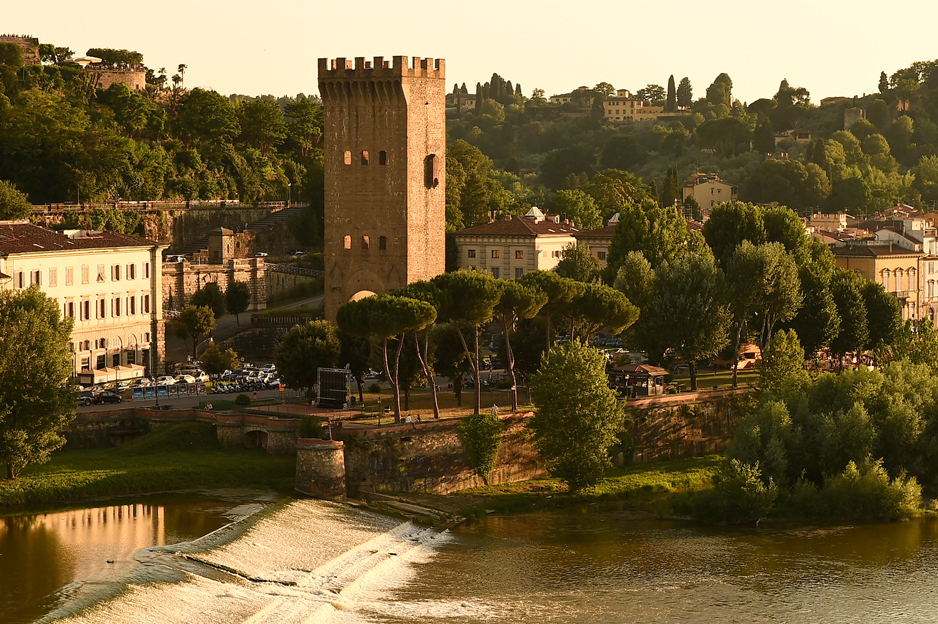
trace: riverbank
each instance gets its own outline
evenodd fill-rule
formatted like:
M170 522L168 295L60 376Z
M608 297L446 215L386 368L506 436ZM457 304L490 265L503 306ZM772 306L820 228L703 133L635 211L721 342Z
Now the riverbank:
M47 464L27 466L17 480L0 480L0 512L17 513L110 497L164 491L225 487L261 488L292 492L295 472L295 457L270 455L259 449L245 450L222 449L217 440L214 427L209 423L187 422L164 427L119 446L103 449L58 451Z
M471 522L489 514L525 513L538 510L605 503L617 503L632 509L661 516L675 515L675 504L691 493L709 488L724 459L719 453L644 464L633 464L611 470L603 480L595 486L573 494L560 479L548 478L462 490L455 494L439 495L415 493L397 494L393 497L377 496L365 496L374 507L402 516L407 516L439 526L439 518L422 512L419 508L437 512L438 516ZM415 506L412 510L395 503Z

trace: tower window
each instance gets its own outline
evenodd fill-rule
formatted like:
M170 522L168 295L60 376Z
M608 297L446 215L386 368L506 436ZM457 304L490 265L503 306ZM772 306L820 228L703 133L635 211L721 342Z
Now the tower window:
M380 236L379 239L379 250L386 250L387 246L387 238L384 236Z
M370 161L370 157L369 152L366 150L361 152L361 164L364 165L368 165Z
M344 154L344 164L347 165L351 165L352 163L352 156L351 151L345 151Z
M379 159L378 164L381 165L386 165L387 163L387 152L385 151L379 151Z
M351 236L347 235L344 238L344 249L349 250L351 249Z
M361 241L361 247L364 251L370 249L370 237L368 236L362 236Z
M434 154L430 154L425 159L425 186L429 189L433 189L439 187L440 177L440 159Z

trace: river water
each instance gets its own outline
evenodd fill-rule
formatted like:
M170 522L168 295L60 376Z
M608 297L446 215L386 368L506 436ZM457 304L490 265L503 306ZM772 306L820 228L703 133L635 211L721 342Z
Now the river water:
M767 525L720 530L593 506L502 517L494 515L444 534L352 507L316 501L282 501L246 519L251 507L208 500L134 510L132 505L50 514L31 521L31 529L13 528L7 519L0 520L0 622L25 622L24 616L77 624L112 622L159 623L396 623L555 622L572 623L639 622L935 622L938 617L938 521L930 518L890 524L817 527ZM137 549L139 533L168 545ZM66 591L49 601L62 586L83 584L99 591ZM38 606L15 608L41 596ZM198 515L195 524L172 519ZM116 559L114 564L101 563L102 556Z

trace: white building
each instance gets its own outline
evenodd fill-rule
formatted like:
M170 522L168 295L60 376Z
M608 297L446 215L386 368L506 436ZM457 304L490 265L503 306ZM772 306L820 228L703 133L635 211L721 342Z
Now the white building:
M88 384L133 378L156 373L164 354L164 326L162 318L162 286L161 253L165 246L137 237L117 233L74 230L59 233L22 221L0 221L0 289L23 289L37 283L48 296L57 300L64 316L74 318L71 346L75 375L79 383Z
M561 260L563 249L576 243L574 236L578 231L575 225L555 215L546 215L534 206L524 217L513 216L509 219L496 221L462 230L454 234L458 254L457 269L474 268L488 270L495 278L517 278L528 272L538 270L553 270Z

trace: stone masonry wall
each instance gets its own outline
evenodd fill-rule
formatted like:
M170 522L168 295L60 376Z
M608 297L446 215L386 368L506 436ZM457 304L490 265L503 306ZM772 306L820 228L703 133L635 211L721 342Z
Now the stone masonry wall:
M125 84L133 91L146 91L146 73L145 69L100 69L91 67L87 70L92 76L95 88L101 90L105 90L114 84L121 83Z
M409 425L355 431L347 430L337 435L345 444L345 469L348 494L353 497L365 492L422 492L443 494L483 484L482 480L474 473L457 434L458 420L422 422L415 428ZM512 414L502 418L506 425L495 469L489 480L493 484L520 481L544 475L543 467L539 464L533 445L525 434L524 425L532 414Z
M748 390L731 391L676 395L628 401L626 411L628 422L627 428L634 446L634 454L630 457L621 457L625 462L632 461L638 463L651 462L726 450L739 418L748 403Z

